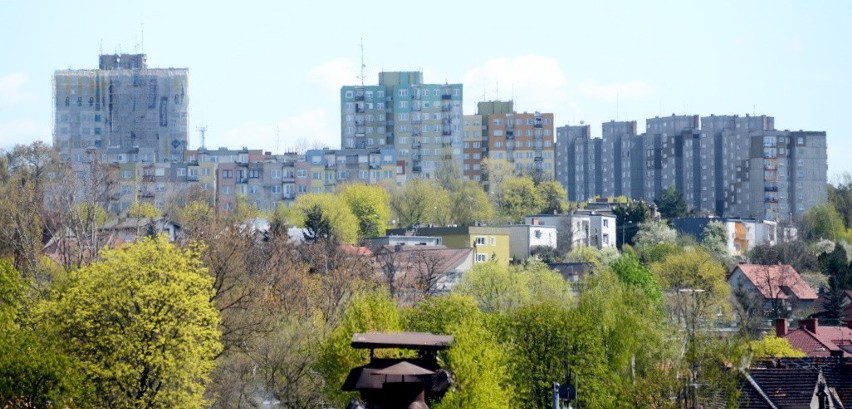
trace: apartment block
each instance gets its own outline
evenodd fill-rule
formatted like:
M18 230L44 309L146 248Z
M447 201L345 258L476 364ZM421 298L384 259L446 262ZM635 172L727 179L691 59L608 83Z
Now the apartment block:
M462 120L463 84L423 84L421 72L381 72L379 76L379 84L375 86L345 86L341 88L341 146L346 149L394 148L399 159L404 162L405 176L422 177L432 177L442 161L455 161L458 166L462 167Z
M515 173L531 175L535 178L545 180L554 178L554 156L555 151L553 121L553 113L520 113L515 112L493 114L489 115L487 124L488 152L489 158L504 159L513 165Z
M397 161L396 153L392 148L383 149L350 149L334 150L330 149L310 150L306 152L304 163L296 163L296 176L295 183L297 191L296 195L304 193L314 193L333 192L336 187L343 184L356 182L392 186L397 185L398 175L403 172Z
M774 130L774 118L767 116L730 116L673 115L669 117L657 117L646 120L646 132L635 136L635 126L630 122L612 122L603 124L599 159L593 154L597 146L584 127L560 127L557 131L557 177L567 188L570 200L587 200L599 195L614 196L621 194L650 201L660 197L663 191L671 186L681 193L691 209L699 213L730 217L744 217L786 222L797 220L811 207L826 200L827 164L825 132ZM599 169L591 166L590 161L599 164Z
M53 94L54 120L53 141L63 160L72 163L83 163L91 152L136 158L141 161L157 162L180 161L187 144L188 69L182 68L148 68L146 54L116 54L112 55L100 55L98 69L72 69L55 71L53 78Z
M465 180L470 180L478 182L482 181L482 174L481 163L487 153L487 143L483 144L483 119L482 115L463 115L463 158L462 173Z

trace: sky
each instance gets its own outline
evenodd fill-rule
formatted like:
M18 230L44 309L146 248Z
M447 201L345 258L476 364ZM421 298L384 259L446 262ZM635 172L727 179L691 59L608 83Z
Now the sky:
M146 53L149 68L189 68L189 146L200 146L199 127L206 126L206 147L259 148L272 152L325 146L340 147L340 86L359 84L363 54L365 84L377 84L379 71L422 71L425 83L464 83L464 114L475 114L478 100L514 99L516 111L554 112L556 125L590 123L593 136L600 137L602 121L636 119L641 133L646 118L669 115L774 115L776 129L827 131L829 182L852 169L852 129L849 125L852 114L852 2L844 0L804 1L497 1L264 1L214 2L188 1L0 0L0 149L52 138L52 77L54 70L97 68L99 53Z

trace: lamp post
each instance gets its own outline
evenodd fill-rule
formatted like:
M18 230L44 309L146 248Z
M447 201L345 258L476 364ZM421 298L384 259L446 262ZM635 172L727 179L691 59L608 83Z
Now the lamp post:
M692 308L687 319L689 320L688 324L690 333L689 340L690 380L690 391L691 405L692 409L698 409L697 400L697 367L695 345L696 322L698 318L698 314L697 310L698 306L697 301L697 295L705 291L702 289L682 288L677 290L680 293L690 293L692 296Z

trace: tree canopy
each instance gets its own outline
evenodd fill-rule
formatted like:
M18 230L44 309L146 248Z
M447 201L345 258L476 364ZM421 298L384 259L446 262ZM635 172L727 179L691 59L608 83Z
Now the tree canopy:
M358 220L358 237L370 237L381 236L385 234L387 227L387 223L391 217L391 213L389 204L390 198L388 191L384 188L380 186L361 184L348 184L342 187L338 193L338 197L344 201L349 207L352 213Z
M86 383L91 385L92 395L88 397L94 406L125 408L145 406L196 407L203 405L203 393L216 356L221 348L218 328L219 316L211 301L213 294L212 281L201 264L196 250L180 250L161 237L149 238L119 249L103 251L102 260L72 273L69 286L56 300L45 304L44 312L50 325L46 330L53 331L65 340L63 348L78 360Z
M655 199L654 202L663 218L674 218L685 217L688 213L689 209L681 193L674 188L671 184L662 194L661 197Z

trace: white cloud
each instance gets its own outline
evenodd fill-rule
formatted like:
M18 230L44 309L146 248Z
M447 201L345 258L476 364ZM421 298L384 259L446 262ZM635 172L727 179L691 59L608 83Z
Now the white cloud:
M307 78L309 82L323 87L327 91L334 91L336 96L342 85L352 85L360 82L358 79L359 73L357 64L349 59L341 57L327 61L310 69L307 74ZM370 83L366 78L364 83Z
M577 92L581 95L606 102L615 102L619 99L628 100L632 100L641 99L649 95L653 90L651 86L645 82L636 80L624 82L605 83L603 84L593 80L586 80L577 85Z
M2 135L2 141L0 141L0 148L6 148L11 147L17 144L28 144L40 140L50 144L52 140L52 128L51 124L30 120L17 120L8 122L0 122L0 135Z
M233 148L249 145L250 148L260 148L273 152L278 151L283 152L287 150L324 147L336 147L340 146L339 135L340 130L334 126L340 123L324 109L317 109L300 112L281 119L272 124L262 124L255 122L245 123L224 132L220 137L208 138L208 148L212 147L225 146Z
M507 58L502 58L489 60L478 66L468 70L464 75L465 99L470 104L464 108L466 112L475 112L475 102L482 100L483 94L487 100L503 99L501 100L515 99L516 110L539 110L551 113L557 106L561 106L568 98L568 81L557 60L553 58L533 54Z
M34 101L36 97L31 93L23 89L29 81L29 75L20 71L0 76L0 108L13 106Z

